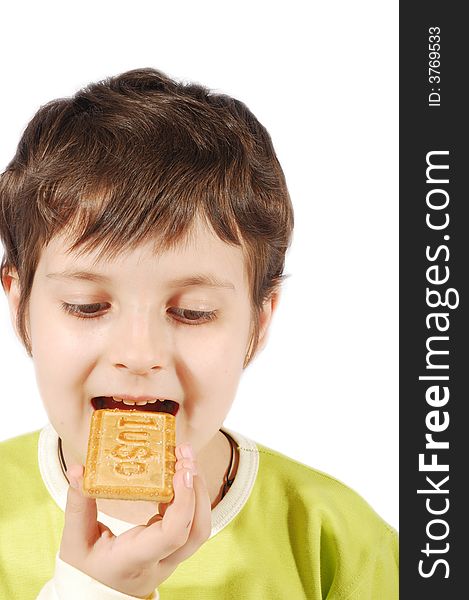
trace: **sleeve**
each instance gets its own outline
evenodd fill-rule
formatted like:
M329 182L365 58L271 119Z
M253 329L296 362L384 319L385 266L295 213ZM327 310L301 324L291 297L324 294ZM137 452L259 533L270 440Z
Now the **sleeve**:
M399 596L399 558L398 535L396 531L390 528L386 532L382 540L377 549L374 560L372 560L361 577L357 582L356 586L340 595L340 599L355 600L398 600Z
M37 597L37 600L143 600L140 598L127 595L111 588L92 578L86 574L65 562L57 554L54 577L44 586ZM157 590L149 596L144 600L159 600L159 595Z

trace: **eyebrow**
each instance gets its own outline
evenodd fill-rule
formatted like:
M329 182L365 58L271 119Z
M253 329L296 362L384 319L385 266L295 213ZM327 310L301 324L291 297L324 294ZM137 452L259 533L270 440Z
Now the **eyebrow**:
M235 290L235 285L231 282L226 280L222 280L213 274L196 274L187 277L183 277L167 282L168 287L175 288L193 287L198 286L202 287L223 288ZM73 271L68 270L64 271L46 274L47 278L58 280L85 281L89 281L95 283L110 283L111 279L105 275L98 273L86 271Z

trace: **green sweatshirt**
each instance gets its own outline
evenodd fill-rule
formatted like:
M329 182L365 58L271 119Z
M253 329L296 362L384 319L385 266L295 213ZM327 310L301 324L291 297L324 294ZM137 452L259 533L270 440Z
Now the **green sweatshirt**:
M212 536L195 554L181 564L158 589L160 600L398 600L397 533L378 516L358 494L335 479L228 430L239 445L240 459L235 481L228 493L212 512ZM63 525L67 483L60 468L57 452L57 435L50 425L41 431L28 434L0 443L1 486L0 501L0 599L5 600L34 600L42 592L40 598L79 598L126 599L131 597L112 590L72 568L55 570ZM117 534L133 526L99 513L99 518Z

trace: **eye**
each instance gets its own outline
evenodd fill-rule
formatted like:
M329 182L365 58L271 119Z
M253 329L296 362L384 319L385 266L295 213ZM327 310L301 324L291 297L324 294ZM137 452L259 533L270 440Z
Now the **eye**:
M104 315L100 314L95 314L100 312L100 308L107 305L101 303L85 304L82 305L78 304L71 304L63 302L61 306L66 313L71 314L79 318L87 319L92 318L97 318Z
M172 308L170 309L172 313L177 315L178 319L182 319L182 322L189 325L199 325L210 321L216 318L216 311L196 311L188 309L178 308Z
M62 302L61 308L67 313L79 318L84 319L99 318L105 315L101 312L106 308L106 303L80 304L71 304ZM177 316L177 320L188 325L200 325L216 318L216 311L198 311L187 309L174 307L169 310Z

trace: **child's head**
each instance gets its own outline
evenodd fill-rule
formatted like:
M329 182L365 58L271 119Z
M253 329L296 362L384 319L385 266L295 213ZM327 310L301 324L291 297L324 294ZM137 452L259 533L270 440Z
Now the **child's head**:
M283 173L274 151L269 134L243 103L228 96L214 93L199 85L178 83L152 68L128 72L88 86L69 98L51 101L40 109L26 128L15 155L0 179L0 238L5 250L0 272L13 269L17 272L21 289L16 328L30 356L31 346L26 323L29 297L41 251L60 232L67 231L71 250L88 251L102 246L102 258L113 257L148 240L154 241L160 249L172 248L187 235L196 216L206 220L220 239L243 249L251 294L253 329L250 358L256 349L259 326L258 317L263 303L281 284L286 251L291 241L293 213Z
M7 291L17 332L35 363L39 385L54 426L62 436L73 438L73 427L89 418L89 397L119 393L156 394L184 402L188 434L211 413L214 427L221 423L241 373L265 337L274 298L282 281L285 255L291 240L293 213L284 178L266 130L240 101L210 92L199 85L181 85L153 69L135 70L86 87L72 98L56 100L42 107L30 122L20 142L17 153L0 178L0 235L5 251L2 266L2 284ZM206 282L186 280L207 274L229 282L235 288L208 286ZM82 453L86 427L80 428L80 438L71 443L77 454ZM83 400L73 404L74 416L61 398L73 395ZM84 270L88 275L64 277L50 274ZM101 281L89 276L91 270L109 278ZM73 307L74 313L64 313L64 304Z

